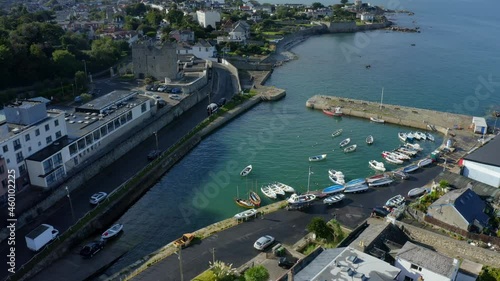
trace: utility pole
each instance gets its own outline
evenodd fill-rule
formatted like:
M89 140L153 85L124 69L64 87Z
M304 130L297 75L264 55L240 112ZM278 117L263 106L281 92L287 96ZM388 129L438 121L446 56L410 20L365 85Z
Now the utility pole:
M215 264L215 248L212 248L212 260L213 258L212 263Z
M86 81L88 81L88 76L86 62L84 59L82 60L84 64L84 68L85 72Z
M182 262L182 247L179 247L178 256L179 261L180 275L180 281L184 281L183 275Z
M75 217L73 207L72 202L69 191L69 190L67 186L65 187L67 194L67 195L70 205L71 212L73 220L74 221L75 221Z
M160 150L159 149L158 137L157 132L157 131L153 132L154 136L155 134L156 146L156 151Z

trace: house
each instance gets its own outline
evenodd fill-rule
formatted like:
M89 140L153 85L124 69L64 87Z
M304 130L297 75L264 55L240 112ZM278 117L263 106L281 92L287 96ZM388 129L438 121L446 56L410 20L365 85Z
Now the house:
M235 23L234 23L232 27L231 31L229 31L229 36L221 36L217 37L217 44L219 44L223 42L229 42L246 43L247 39L251 38L250 37L250 26L244 21L239 21Z
M481 117L473 117L472 122L473 129L474 133L481 134L485 134L487 129L487 126L485 118Z
M370 13L362 13L360 19L363 21L373 21L374 19L374 15Z
M404 245L399 251L396 257L395 266L401 270L401 272L396 280L401 281L454 281L457 275L460 265L459 261L457 259L451 258L429 249L414 244L408 241Z
M480 231L488 225L489 217L484 212L486 208L486 203L470 188L463 188L450 191L445 194L428 207L427 211L427 215L436 219L449 225L454 226L466 231L471 231L473 230Z
M206 27L210 26L215 29L217 23L220 23L221 19L220 13L217 11L212 10L208 11L198 10L200 11L196 11L196 16L197 22L204 28L208 28Z
M200 39L196 44L192 46L192 54L197 57L201 59L208 60L216 60L217 54L216 47L213 45L208 41L204 39Z
M306 8L304 13L309 17L316 19L316 18L327 17L333 16L333 11L329 8L322 8L316 9L308 8L307 10Z
M292 277L294 281L312 281L335 280L367 280L376 281L395 280L401 271L400 269L370 255L357 250L351 247L346 247L342 248L325 249L307 265Z
M462 167L461 174L466 177L496 187L500 187L500 137L496 137L490 141L481 147L480 147L464 157L460 162Z
M194 42L195 38L194 32L190 30L174 30L169 33L169 37L174 39L178 42Z

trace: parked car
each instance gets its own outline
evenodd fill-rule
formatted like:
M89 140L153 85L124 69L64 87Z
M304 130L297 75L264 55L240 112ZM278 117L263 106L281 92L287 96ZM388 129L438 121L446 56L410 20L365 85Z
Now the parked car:
M278 266L286 269L290 269L291 267L295 265L295 262L286 257L281 257L278 261Z
M148 91L152 91L154 87L154 85L152 84L148 84L150 85L146 85L145 90Z
M157 158L161 153L161 151L159 150L153 150L149 152L147 156L148 160L153 160Z
M170 98L174 100L181 100L181 97L180 96L176 94L172 94L171 96L170 94Z
M182 93L182 90L179 88L172 88L171 93L176 94Z
M106 198L108 194L105 192L100 192L93 194L90 198L89 202L91 203L89 204L93 204L95 205L100 203L101 202Z
M157 104L158 108L162 108L166 105L166 101L162 99L161 99L157 101Z
M158 87L157 91L161 92L165 92L167 90L167 86L163 85L159 87Z
M372 216L376 216L383 217L387 216L390 212L387 208L383 207L374 207L372 211Z
M267 235L260 237L254 244L254 248L261 251L266 249L269 246L275 241L275 238L269 235Z
M101 250L102 250L106 242L104 241L106 240L101 240L97 241L94 241L87 244L81 249L80 254L82 256L86 258L90 258L92 257Z
M227 100L225 99L227 98L221 98L217 103L218 106L221 107L225 105Z

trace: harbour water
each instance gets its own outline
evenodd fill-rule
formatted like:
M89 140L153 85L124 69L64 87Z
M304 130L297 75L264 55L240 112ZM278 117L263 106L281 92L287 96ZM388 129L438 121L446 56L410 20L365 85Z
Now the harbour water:
M400 144L396 132L411 130L394 125L370 123L366 120L348 117L332 118L304 106L308 98L316 94L334 95L380 102L382 86L384 89L384 103L397 104L485 117L492 104L499 104L500 96L494 92L498 85L487 80L499 81L498 67L500 60L497 54L500 39L496 14L500 4L492 0L466 1L422 0L402 2L398 8L414 11L414 16L397 16L400 22L421 27L422 33L404 33L380 31L354 34L336 34L310 38L292 50L299 58L276 69L267 84L286 89L287 97L275 103L262 103L207 138L169 172L138 202L118 221L126 225L126 233L121 237L135 247L106 272L111 274L134 262L186 232L192 231L233 215L242 210L233 203L238 192L241 198L251 189L260 189L261 185L276 181L288 184L300 191L307 191L308 166L312 166L310 189L321 189L330 185L326 170L333 168L343 171L348 179L370 176L375 172L368 167L368 161L374 159L381 161L380 151L393 149ZM352 139L351 143L359 145L357 151L346 155L339 147L339 142L348 136ZM424 154L428 154L442 143L442 136L437 136L436 142L419 142L425 149ZM324 153L329 154L325 161L310 163L307 157ZM250 163L254 168L249 177L243 178L238 173ZM372 146L366 146L365 139L370 133L376 140ZM332 138L331 133L340 127L345 131L340 137ZM379 1L373 3L391 7Z

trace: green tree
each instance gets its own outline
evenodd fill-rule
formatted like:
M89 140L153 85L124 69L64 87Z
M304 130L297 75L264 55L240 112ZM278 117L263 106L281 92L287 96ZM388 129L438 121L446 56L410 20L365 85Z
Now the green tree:
M344 5L348 3L348 0L340 0L340 3Z
M121 54L115 42L113 42L111 38L103 38L92 41L92 44L90 54L94 62L99 64L102 66L110 66L117 62Z
M258 265L251 268L245 271L244 275L245 281L267 281L269 278L269 273L267 269L263 266L262 265Z
M146 15L146 20L149 25L157 28L163 19L164 13L163 13L160 11L155 9L151 9Z
M86 76L84 71L77 71L75 74L75 80L78 87L78 88L85 89L86 89L88 82L87 76Z
M484 266L477 280L480 281L496 281L500 280L500 268L495 268L487 266Z
M63 77L67 77L76 71L77 61L75 58L75 56L68 51L66 50L57 50L52 53L52 57L57 70L58 74Z
M318 238L322 238L327 240L331 240L332 238L332 232L325 221L325 220L319 217L314 217L308 225L307 227L307 231L315 233Z
M134 17L130 16L126 16L125 19L124 29L129 30L137 30L137 28L141 25L141 21L138 19Z
M232 264L227 264L221 261L216 261L213 263L210 262L210 269L214 274L216 278L217 281L227 281L234 280L235 274L235 269L232 268Z
M167 14L166 18L172 25L178 27L182 25L184 14L182 11L175 9L171 9Z
M313 2L315 3L311 3L313 4L311 5L314 10L321 9L319 8L324 8L324 5L322 3L318 2Z

